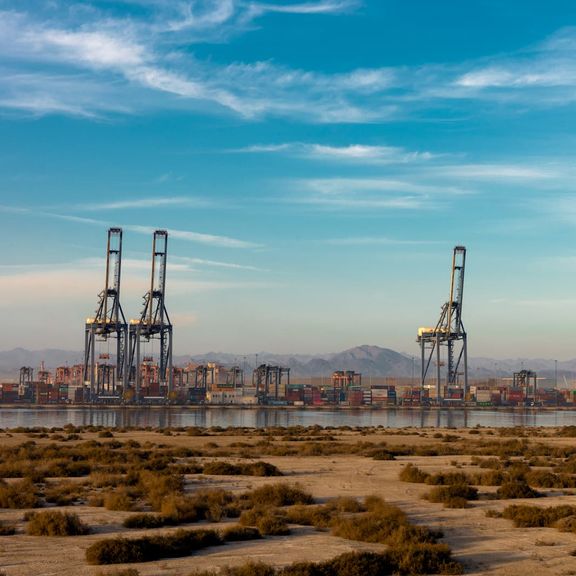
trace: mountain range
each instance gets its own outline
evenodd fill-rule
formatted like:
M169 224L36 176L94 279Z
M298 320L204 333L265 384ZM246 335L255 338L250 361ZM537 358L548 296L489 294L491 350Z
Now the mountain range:
M353 370L365 376L383 377L385 376L418 377L420 370L420 359L418 354L412 355L373 345L361 345L338 353L314 355L290 355L261 352L248 355L214 352L174 357L174 364L183 366L190 362L199 363L214 362L224 365L238 365L250 371L258 364L266 363L290 368L293 377L329 376L334 370ZM553 381L557 379L559 386L566 384L576 376L576 359L556 362L552 359L533 359L521 358L509 359L469 358L469 375L471 379L479 379L495 377L510 377L514 372L524 368L535 371L538 375ZM53 369L58 366L83 363L83 352L53 349L31 350L17 348L9 351L0 351L0 379L16 379L21 366L31 366L37 371L43 361L46 369Z

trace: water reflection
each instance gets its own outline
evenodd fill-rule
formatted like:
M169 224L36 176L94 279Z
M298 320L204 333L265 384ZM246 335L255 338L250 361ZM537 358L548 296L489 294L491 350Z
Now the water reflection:
M479 426L494 427L529 426L563 426L576 424L576 412L556 410L545 411L527 410L422 409L360 410L335 410L247 408L110 408L0 409L0 427L6 428L25 427L61 427L67 424L115 427L182 427L189 426L212 427L254 427L259 428L319 425L323 427L334 426L369 427L380 426L394 428L413 427L462 428Z

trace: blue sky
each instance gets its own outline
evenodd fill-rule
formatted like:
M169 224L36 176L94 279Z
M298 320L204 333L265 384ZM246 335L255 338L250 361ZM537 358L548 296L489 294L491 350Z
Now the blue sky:
M2 326L0 348L82 348L84 318L92 314L102 287L106 228L119 225L124 229L123 307L128 317L138 316L147 281L152 229L169 230L168 309L174 322L177 354L211 351L311 353L337 351L367 342L415 354L417 326L434 324L448 293L452 247L462 243L468 250L464 314L472 356L574 358L576 181L576 3L567 1L498 0L313 0L260 2L253 0L97 0L90 2L51 0L0 0L0 221L5 243L0 268Z

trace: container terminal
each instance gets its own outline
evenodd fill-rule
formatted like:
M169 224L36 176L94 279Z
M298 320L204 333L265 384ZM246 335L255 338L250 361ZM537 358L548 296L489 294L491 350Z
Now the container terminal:
M75 365L58 367L53 370L24 366L20 368L18 381L0 383L0 403L14 405L224 405L389 407L394 406L433 406L576 407L576 391L546 386L533 370L522 369L504 378L470 379L468 372L468 341L463 319L463 304L466 251L465 246L455 246L452 256L449 298L442 306L439 318L434 327L420 327L417 332L421 371L419 378L375 377L362 378L362 374L343 368L326 377L291 378L290 368L262 363L248 373L245 367L207 362L200 364L190 362L184 366L173 366L173 328L166 305L166 271L168 251L168 233L164 229L153 232L150 283L143 297L141 314L127 322L121 303L122 249L123 233L121 228L109 228L107 242L104 289L99 293L95 314L86 319L84 329L84 362Z

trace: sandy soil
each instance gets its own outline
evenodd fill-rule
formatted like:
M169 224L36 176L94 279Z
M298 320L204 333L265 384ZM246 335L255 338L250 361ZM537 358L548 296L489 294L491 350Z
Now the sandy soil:
M549 528L531 529L515 529L510 521L485 517L486 509L501 510L511 502L483 500L471 503L469 508L450 510L419 498L429 487L425 485L404 483L398 480L399 471L409 462L429 472L453 469L455 461L466 470L470 463L470 456L428 457L402 457L392 461L378 461L362 456L339 455L306 457L263 457L265 461L277 465L286 475L281 481L298 482L320 501L337 496L359 497L376 494L405 511L413 522L444 530L444 541L451 546L455 558L464 563L466 574L501 576L561 576L576 575L576 557L569 555L576 547L576 536ZM0 568L8 576L62 575L67 576L106 574L117 570L123 566L95 567L87 565L84 558L86 548L95 541L125 532L121 524L129 513L108 511L86 506L68 507L94 528L92 534L80 537L53 538L28 536L23 534L22 510L0 510L0 520L17 521L19 530L17 535L0 537ZM250 559L280 565L302 560L325 560L347 551L383 549L379 546L344 540L310 528L297 527L291 536L267 538L261 541L243 542L208 549L190 557L134 565L143 576L162 575L185 576L194 570L241 564ZM235 442L256 442L259 438L224 436L213 437L163 436L153 432L135 431L116 436L122 440L133 438L141 442L148 440L158 443L196 447L215 441L220 447ZM190 492L200 486L221 487L237 492L280 480L273 478L210 476L193 475L187 478ZM400 434L376 430L367 435L351 432L342 437L342 441L385 441L389 444L418 444L436 442L431 431ZM576 496L563 494L561 490L547 490L545 498L534 501L513 501L547 506L561 503L576 505ZM564 438L536 438L530 441L571 445L575 440ZM1 434L0 441L4 445L24 442L22 436ZM211 525L202 522L188 527L223 527L224 523ZM470 432L450 430L451 434L467 438ZM489 487L480 487L482 495L495 490ZM137 536L145 531L129 531L129 536ZM95 436L88 434L82 434L84 440Z

